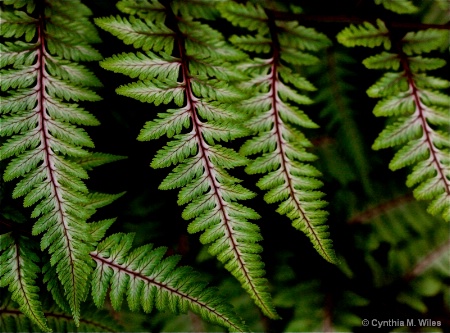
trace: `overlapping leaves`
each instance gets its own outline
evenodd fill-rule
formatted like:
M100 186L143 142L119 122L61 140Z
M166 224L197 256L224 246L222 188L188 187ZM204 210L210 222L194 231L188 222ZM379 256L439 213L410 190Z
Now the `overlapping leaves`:
M211 244L208 251L217 257L239 281L266 315L273 318L277 317L268 292L260 255L261 247L257 243L261 238L258 227L249 221L260 217L253 210L242 205L238 201L251 198L255 194L238 184L239 180L230 175L227 169L245 165L248 160L231 149L218 144L219 140L226 142L248 134L241 121L244 116L239 114L233 105L243 95L228 83L243 76L229 63L243 58L243 54L229 45L220 33L207 25L191 18L200 16L206 18L213 16L217 10L207 2L194 1L192 5L175 2L164 6L156 1L137 2L128 0L119 2L118 6L123 12L137 14L129 18L115 17L97 19L96 23L102 28L112 33L127 43L143 49L146 53L116 55L100 63L105 68L134 77L139 77L140 81L119 87L116 92L146 102L157 104L174 104L179 108L171 108L146 124L139 136L138 140L152 140L165 135L173 139L156 154L151 164L155 169L175 165L174 169L161 184L160 189L181 188L178 203L186 206L182 218L193 220L189 226L189 232L205 231L200 239L205 244Z

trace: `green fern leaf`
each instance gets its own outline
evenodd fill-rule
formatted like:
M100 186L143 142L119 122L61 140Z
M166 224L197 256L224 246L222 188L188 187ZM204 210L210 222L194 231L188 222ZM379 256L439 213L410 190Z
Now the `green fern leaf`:
M165 54L171 54L173 49L174 33L162 24L154 24L150 19L142 20L132 17L128 20L119 16L115 17L104 18L98 18L94 21L99 27L109 32L120 39L124 41L125 44L132 44L134 48L141 48L145 51L152 50L156 52L164 50Z
M270 46L271 42L270 39L264 37L259 35L255 36L238 36L234 35L229 40L235 45L246 51L252 52L263 53L268 53L270 50Z
M99 122L90 114L69 101L96 101L101 98L87 87L97 87L101 83L83 65L72 63L76 59L96 60L99 55L88 43L98 41L98 36L93 25L88 21L89 9L78 1L64 2L55 1L35 8L30 14L5 7L1 14L3 37L15 39L7 42L1 46L7 53L6 60L2 62L2 89L8 90L0 106L4 127L0 127L0 135L8 138L0 149L1 160L10 159L3 176L6 181L21 177L13 192L13 198L24 196L24 207L33 207L31 218L38 218L32 229L33 235L41 234L41 250L48 249L50 268L44 268L44 276L51 294L60 298L59 304L65 303L74 317L75 324L80 323L80 304L87 296L90 274L93 269L89 253L93 248L94 243L89 234L86 220L96 209L87 207L89 200L86 187L82 180L87 178L86 170L70 159L86 157L90 154L82 147L94 147L93 143L85 131L72 124L95 125ZM35 307L37 303L33 299L29 305ZM17 6L22 7L27 3L22 1ZM53 276L54 281L50 283L49 274ZM34 43L27 43L33 38L37 38ZM28 9L35 7L27 4Z
M160 168L167 167L173 164L175 165L181 162L190 156L196 154L198 150L196 137L195 134L187 134L183 135L179 135L175 136L174 140L169 142L168 145L158 152L152 161L151 166L154 168Z
M316 64L321 61L317 57L308 53L297 53L299 52L295 48L291 48L287 46L283 46L283 51L281 54L281 59L291 64L301 66L308 66Z
M424 58L420 56L416 56L414 57L410 57L409 60L409 66L411 70L415 72L431 70L437 69L442 67L445 66L446 62L445 60L437 58Z
M31 44L19 41L13 43L6 41L5 44L0 43L0 52L2 53L2 57L0 57L0 67L2 68L8 65L12 65L16 68L22 65L29 66L33 63L36 56L36 51Z
M367 91L368 96L376 98L404 93L409 88L407 80L402 72L397 73L387 73L377 81L374 85L370 87Z
M391 46L391 42L388 36L388 31L383 21L377 18L377 27L370 23L366 21L364 24L356 26L355 25L351 25L340 32L337 36L337 40L342 44L348 47L361 46L371 47L372 48L377 46L384 45L384 48L388 50Z
M37 22L34 18L23 12L19 11L2 10L0 18L0 24L2 28L0 31L0 35L6 38L20 38L24 36L26 42L30 42L36 34L35 26Z
M405 117L401 117L399 121L387 126L385 130L383 130L373 144L373 148L378 150L379 149L397 146L397 145L404 144L414 139L419 139L422 133L422 128L420 124L413 119Z
M187 229L191 232L205 231L200 239L205 244L212 243L209 249L241 283L244 288L266 315L272 318L277 317L267 290L259 255L262 249L255 242L261 239L257 227L248 221L260 217L254 211L233 201L253 198L253 193L236 184L239 180L229 175L226 170L246 164L248 160L231 149L217 145L218 140L229 141L247 134L245 129L236 121L241 118L233 104L243 97L242 93L229 85L229 79L239 79L243 75L230 67L230 63L243 58L244 54L226 43L223 36L217 31L192 18L202 13L197 4L193 8L193 12L186 8L176 15L184 15L182 20L175 19L176 4L173 8L155 2L150 6L145 2L141 4L131 0L121 2L121 10L128 13L137 13L142 19L109 18L97 20L99 26L123 39L127 43L151 52L146 56L119 55L101 62L104 67L137 78L136 66L144 71L138 75L145 80L120 87L117 92L142 101L158 104L173 102L180 107L159 114L157 119L146 123L139 136L138 140L150 140L166 135L173 138L167 145L157 153L150 165L155 168L177 165L159 187L165 189L181 187L178 204L187 204L182 215L185 219L195 219ZM160 78L155 76L160 70L152 64L165 64L172 61L177 63L172 74ZM152 11L163 11L167 22L173 22L166 28L159 17L163 16ZM121 291L117 291L113 302L120 303ZM213 11L209 7L203 11L208 18ZM176 59L172 55L172 45L176 45ZM165 31L164 38L158 35L159 31ZM132 68L125 66L132 60ZM128 32L123 35L120 29Z
M266 53L270 51L269 58L260 61L256 64L245 64L241 65L252 79L246 84L241 85L242 89L253 91L253 96L238 105L251 115L245 125L258 135L247 141L241 148L241 153L245 155L261 154L246 167L246 172L250 174L261 173L266 175L256 184L262 189L268 191L263 198L269 203L280 203L277 212L290 218L294 227L307 235L319 253L328 261L335 262L335 257L325 223L327 214L323 209L326 203L319 200L324 196L318 190L323 184L315 178L320 173L303 170L303 162L312 161L316 157L304 149L312 144L295 127L318 128L306 114L287 101L293 101L296 105L311 104L313 100L290 87L289 83L311 90L316 89L304 79L296 84L299 75L293 77L291 66L298 65L297 61L289 62L290 58L282 58L286 49L297 54L307 54L305 50L315 51L330 44L327 37L311 28L302 27L295 22L276 22L269 10L257 5L259 11L265 12L269 19L259 21L260 28L254 40L267 41L267 48L260 50ZM225 17L233 17L233 12L242 7L230 1L230 5L221 7ZM247 40L232 36L231 41L244 50L248 50L248 46L244 44ZM259 51L251 47L251 51ZM286 66L282 60L290 64ZM254 90L259 91L256 96Z
M424 89L429 88L433 90L445 89L449 87L450 87L450 81L443 79L426 75L427 74L416 74L414 77L418 88Z
M160 80L168 79L172 81L177 79L180 65L179 59L167 56L166 58L161 59L155 54L147 50L146 54L138 53L136 55L132 54L126 54L115 56L104 61L101 64L103 68L119 73L126 74L133 78L137 77L141 80L144 80L154 78Z
M18 303L20 311L24 314L43 331L51 331L47 323L38 294L39 290L35 283L35 281L40 270L36 263L39 259L31 247L29 240L23 237L14 238L10 233L0 235L0 249L2 253L0 256L0 287L7 287L10 292L12 300Z
M144 245L130 252L133 239L133 234L116 234L109 237L99 244L97 250L91 253L91 257L96 261L97 267L93 275L93 286L92 295L97 306L102 306L109 288L112 307L118 311L125 296L130 309L135 311L141 308L148 314L155 308L160 311L170 310L175 313L186 313L188 309L198 314L204 319L228 328L231 331L248 331L234 313L231 306L224 302L214 291L199 280L199 275L189 267L183 267L175 268L179 260L179 256L163 258L167 248L159 248L153 249L151 245Z
M318 32L312 28L307 28L298 24L297 22L291 21L282 21L277 23L279 30L278 38L282 49L285 46L299 50L317 51L323 48L331 45L331 41L323 34Z
M263 7L257 5L250 2L243 3L227 2L221 7L220 6L222 16L235 25L241 27L246 28L251 31L258 30L259 34L262 35L268 32L268 26L263 22L267 20L266 12L265 14Z
M173 100L177 106L182 106L184 102L185 88L181 86L174 84L163 83L159 81L151 82L153 81L140 81L142 82L131 83L125 86L124 85L115 90L118 94L133 98L143 102L154 103L155 105L164 104L168 104Z
M145 0L137 2L134 0L122 0L117 2L117 8L124 13L132 15L136 15L144 19L154 20L158 22L163 22L166 16L164 11L164 7L159 2L150 0Z
M61 80L55 77L48 79L47 86L48 92L53 96L63 99L67 101L73 100L74 101L98 101L102 99L95 93L86 88L75 85Z
M390 69L397 70L400 66L400 60L397 54L393 53L383 52L382 53L375 55L365 59L363 63L367 68L372 69Z
M6 91L11 88L16 89L24 88L28 87L33 84L36 80L36 74L33 68L23 68L25 69L2 71L4 70L0 71L0 74L2 78L0 85L1 91Z
M55 55L64 59L75 61L97 61L102 59L101 54L95 49L89 45L84 42L78 42L71 41L64 39L63 40L59 39L51 40L53 39L47 39L47 46L50 52Z
M165 190L179 188L183 187L190 183L194 179L199 178L203 173L203 163L201 157L195 157L186 159L180 164L176 166L173 170L162 182L158 188Z
M52 59L49 59L47 66L50 75L57 77L62 80L71 82L72 84L96 87L101 87L102 83L88 70L83 66L67 61L59 60L53 63Z
M47 111L49 115L53 118L61 119L63 121L73 123L78 125L93 126L99 125L99 121L91 114L80 107L76 104L68 104L64 102L58 98L53 98L49 96L47 99Z
M159 118L145 124L144 128L141 132L138 138L140 140L145 141L153 139L157 139L162 136L165 135L170 138L176 134L180 134L183 128L188 128L190 124L189 115L189 109L185 107L178 109L170 109L165 113L158 114Z
M114 223L116 219L115 218L111 219L108 219L96 222L89 223L89 230L94 241L98 242L104 238L106 232L110 226ZM102 207L109 204L124 194L125 193L121 193L113 196L113 198L110 197L101 193L96 193L93 197L97 200L92 200L96 208Z
M196 59L192 58L189 64L189 69L193 76L200 77L206 75L212 78L216 78L219 80L230 81L240 81L246 78L237 69L232 67L226 63L224 67L224 62L220 60L213 61L212 59L205 60L200 58Z
M416 32L410 32L405 35L402 40L403 46L403 51L408 55L426 53L440 48L445 42L449 40L450 36L448 31L435 29L429 29L425 30L421 30Z

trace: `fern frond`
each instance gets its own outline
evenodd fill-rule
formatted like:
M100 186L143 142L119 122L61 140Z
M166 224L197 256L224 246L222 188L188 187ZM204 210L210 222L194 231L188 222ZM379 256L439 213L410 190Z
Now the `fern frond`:
M323 209L327 203L321 200L324 194L318 191L322 184L317 178L321 173L310 166L304 167L303 162L315 160L315 156L305 150L311 144L302 133L298 131L297 127L314 128L318 127L305 113L288 102L293 101L296 105L313 103L311 99L290 87L289 83L296 81L300 75L294 75L291 69L297 62L291 63L283 55L286 48L295 50L297 54L307 54L303 50L317 50L329 44L329 40L322 34L293 22L276 22L268 10L256 4L257 12L263 12L269 17L265 20L252 18L254 27L261 26L252 42L257 41L266 46L261 51L270 52L270 57L259 61L259 65L245 64L241 65L252 79L248 85L241 85L253 94L252 98L242 101L239 106L251 115L246 125L258 135L249 140L242 146L241 151L244 155L262 154L247 166L246 171L251 174L258 173L266 174L257 184L262 189L268 191L264 198L269 203L277 203L281 202L277 211L291 219L295 228L301 230L307 235L318 252L328 261L335 262L335 257L325 223L327 214ZM236 11L245 7L231 2L221 7L225 17L232 17ZM244 50L250 49L244 44L247 40L232 36L231 41ZM310 83L303 79L296 85L305 86L307 90L315 89ZM252 52L259 50L251 47ZM255 84L258 90L254 89Z
M0 249L2 253L0 256L0 287L7 287L11 294L12 300L18 303L19 310L24 314L43 331L51 331L47 323L38 294L39 290L35 283L35 281L40 270L36 263L39 259L31 247L29 240L21 236L15 237L10 233L0 235Z
M231 306L226 303L215 293L214 289L207 288L205 283L199 282L199 275L188 266L175 268L180 258L179 256L173 256L163 259L166 248L153 248L151 244L142 246L130 252L131 247L134 236L130 234L116 234L109 237L99 244L97 250L91 253L91 257L96 261L97 267L93 275L93 287L92 294L95 304L100 308L103 304L106 295L109 289L112 307L118 311L125 295L130 309L135 311L141 308L148 314L155 308L160 311L170 310L175 313L186 313L188 309L198 314L204 319L228 328L231 331L248 331L233 311Z
M441 113L442 107L450 105L450 97L438 90L446 89L450 83L446 80L428 76L424 71L441 67L446 63L441 59L420 57L414 55L436 50L448 35L448 31L442 31L434 29L428 29L421 31L408 33L400 40L398 49L395 56L384 53L366 59L364 63L368 68L393 69L400 67L401 72L388 72L371 87L366 91L370 97L382 97L375 107L373 112L377 116L393 116L398 117L378 136L373 145L373 149L378 149L396 146L403 146L397 152L390 164L390 169L395 170L408 166L413 166L412 172L408 176L406 184L410 186L418 186L413 193L418 200L431 200L429 207L429 212L434 215L442 214L445 220L450 221L450 171L448 154L450 147L448 126L449 118ZM379 61L387 56L395 62L389 62L383 66Z
M98 41L98 36L93 25L88 21L89 9L78 1L53 1L41 6L26 5L32 11L27 14L7 7L1 12L3 36L25 39L7 41L1 46L7 53L6 60L2 62L3 89L8 89L8 94L2 101L0 108L2 116L1 121L6 125L0 127L0 135L9 138L0 147L0 159L11 159L2 177L7 181L17 178L23 178L17 183L12 197L24 196L24 206L34 206L31 216L38 219L33 228L33 235L42 234L41 250L48 249L54 276L58 278L62 285L60 289L70 308L77 325L80 319L80 304L87 295L89 284L89 275L93 268L89 253L94 248L85 220L95 211L86 207L89 201L86 187L82 180L87 178L87 172L71 159L90 156L84 148L94 146L87 133L72 124L97 125L98 121L94 117L77 105L67 103L71 101L95 101L101 98L87 87L99 86L100 82L83 66L72 61L80 59L96 60L99 54L88 43ZM20 7L25 6L25 2L16 3Z
M236 120L241 118L233 104L243 96L227 82L229 78L238 78L243 75L230 66L230 62L244 58L243 53L228 45L221 34L204 23L200 23L192 18L202 12L197 6L193 6L194 13L188 15L190 7L164 6L155 1L151 4L128 0L119 2L119 7L123 12L136 13L143 19L113 17L97 19L98 25L134 46L150 52L145 55L121 54L105 60L101 64L104 68L144 79L121 87L116 92L142 101L157 104L174 102L178 107L159 114L157 119L146 123L139 136L139 140L155 139L165 135L173 139L157 153L150 165L155 168L177 165L161 184L160 189L181 188L178 204L188 204L182 215L186 220L195 219L188 227L189 233L204 231L200 239L203 244L212 244L209 249L241 283L243 287L267 316L277 318L268 292L262 263L259 254L262 249L256 242L261 240L258 227L249 221L259 217L256 212L236 202L252 197L253 193L235 183L239 182L225 170L244 165L248 160L229 148L218 146L217 141L229 141L247 134L246 130ZM166 66L170 66L170 74L158 75ZM164 11L168 27L163 25L161 10ZM208 17L212 12L207 8L204 13ZM138 76L137 67L141 70Z

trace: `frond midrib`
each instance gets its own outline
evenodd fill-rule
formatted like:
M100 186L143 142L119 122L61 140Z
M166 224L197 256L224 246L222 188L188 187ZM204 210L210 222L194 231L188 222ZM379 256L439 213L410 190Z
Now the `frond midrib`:
M52 167L52 163L51 160L54 153L52 151L48 142L49 140L47 135L48 131L46 124L47 120L46 119L44 101L46 100L45 85L45 56L46 52L45 47L45 21L41 16L37 28L39 48L37 49L38 64L37 68L38 72L37 76L38 84L37 100L38 100L39 125L41 134L41 141L44 147L42 149L45 155L44 159L53 194L57 204L57 213L60 217L60 223L62 224L64 232L66 247L69 252L72 286L74 286L73 291L73 299L77 299L76 291L77 282L75 278L76 274L74 270L75 266L71 239L68 234L66 217L64 213L63 203L61 191L56 178L55 171Z

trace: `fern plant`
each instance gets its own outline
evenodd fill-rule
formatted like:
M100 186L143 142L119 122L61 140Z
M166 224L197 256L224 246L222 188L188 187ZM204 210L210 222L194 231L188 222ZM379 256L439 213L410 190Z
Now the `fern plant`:
M220 33L194 19L211 17L215 13L205 4L197 3L203 10L176 1L163 3L155 1L141 3L134 1L122 1L117 4L121 11L137 16L96 19L96 23L128 44L142 48L146 53L120 55L104 60L101 64L104 68L133 77L139 77L140 81L119 87L117 93L157 105L173 102L178 108L160 114L156 120L147 122L137 139L142 140L156 139L164 135L174 139L158 152L150 165L155 168L176 166L160 185L160 189L182 188L179 195L178 204L187 204L182 217L188 220L195 219L189 224L188 231L192 233L204 231L200 241L205 244L213 243L209 249L241 283L267 317L278 318L268 293L262 262L258 254L263 250L257 243L261 238L258 227L249 221L260 217L255 211L237 202L252 198L255 194L238 184L239 180L225 170L246 164L247 160L231 149L218 144L218 141L229 141L246 135L246 130L238 124L243 117L235 110L235 102L241 98L239 92L225 82L239 78L239 74L220 60L237 61L244 56L226 43Z
M13 157L4 172L4 180L24 177L14 188L13 198L25 196L24 207L35 205L31 218L39 218L32 228L32 237L44 232L40 245L41 250L48 250L50 255L42 269L45 285L60 309L71 314L76 328L80 325L81 303L86 300L92 274L94 303L100 308L110 281L113 285L112 303L115 308L119 307L121 299L126 292L131 310L137 309L141 303L146 312L150 312L154 301L159 310L170 309L175 312L185 312L189 309L214 322L238 331L246 331L229 306L215 295L213 291L197 280L189 269L172 270L177 262L177 256L161 261L165 251L155 250L152 255L146 253L151 247L141 248L130 254L127 265L119 269L119 274L112 274L122 265L129 247L121 243L117 246L111 246L122 236L116 235L106 239L94 252L94 247L114 220L105 220L95 223L87 223L87 219L99 208L113 202L118 196L89 192L82 180L87 178L86 170L121 157L89 152L80 147L94 147L86 132L72 124L93 125L99 124L93 116L71 101L95 101L101 98L87 87L101 85L95 76L77 61L84 60L97 60L101 57L89 44L99 40L95 29L87 18L91 11L78 1L66 6L65 2L36 3L29 1L19 3L5 2L17 8L26 7L25 11L18 11L10 6L2 10L2 33L4 37L24 38L26 42L19 40L2 44L2 90L10 93L2 99L2 136L13 136L1 146L0 154L3 159ZM0 285L8 288L19 309L32 323L23 327L20 318L16 330L36 326L45 331L50 331L39 297L36 279L41 270L37 264L38 256L31 246L35 244L22 236L9 232L1 236L2 265ZM4 313L10 316L14 312L5 307ZM124 243L130 244L131 237L126 235ZM97 262L97 269L93 273L93 262ZM56 321L54 327L58 331L61 327ZM69 16L69 10L74 11L75 15ZM145 289L144 297L139 293Z
M113 7L109 1L3 0L0 5L0 111L0 169L5 181L0 183L0 330L7 332L40 331L112 331L193 332L366 331L365 322L383 332L423 331L444 332L450 327L449 258L449 134L447 65L449 20L447 2L406 0L342 1L325 0L297 5L285 1L121 0ZM372 68L386 72L376 83ZM393 160L389 152L375 150L398 147ZM371 48L383 46L386 50L374 55ZM393 325L378 327L380 322L394 319ZM160 138L167 137L167 144L161 149Z

